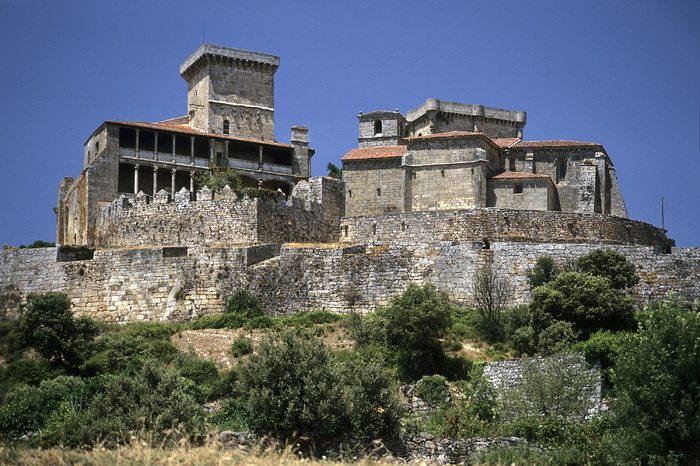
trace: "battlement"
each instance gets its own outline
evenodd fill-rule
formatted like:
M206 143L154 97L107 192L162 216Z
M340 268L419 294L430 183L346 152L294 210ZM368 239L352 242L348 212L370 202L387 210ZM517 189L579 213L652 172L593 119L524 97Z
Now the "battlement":
M342 182L328 178L315 178L297 184L288 199L282 192L253 189L235 191L227 186L217 193L205 186L193 194L184 187L173 196L163 189L153 197L140 192L134 196L124 195L103 207L98 222L96 247L175 246L212 246L217 245L300 242L332 242L337 241L344 204Z
M227 59L235 62L240 65L252 64L265 65L275 70L280 66L280 58L276 56L269 54L208 44L204 44L185 60L180 67L180 75L187 80L197 72L199 68L209 61Z

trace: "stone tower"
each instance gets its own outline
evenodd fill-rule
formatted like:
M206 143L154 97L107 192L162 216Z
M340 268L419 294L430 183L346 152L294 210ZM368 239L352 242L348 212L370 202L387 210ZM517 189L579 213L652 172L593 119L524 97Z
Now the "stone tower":
M212 45L204 44L180 66L180 75L188 82L188 108L189 124L195 128L213 134L226 134L243 138L267 141L274 141L274 75L279 66L279 56Z
M369 147L392 146L400 144L401 139L405 136L406 128L406 121L404 117L397 111L376 111L365 114L358 115L359 123L359 147L364 148Z

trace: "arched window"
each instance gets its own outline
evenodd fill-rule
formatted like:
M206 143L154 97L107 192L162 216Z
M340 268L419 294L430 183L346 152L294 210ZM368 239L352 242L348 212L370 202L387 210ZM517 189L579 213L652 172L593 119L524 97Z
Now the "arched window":
M567 170L567 161L565 158L557 159L556 166L556 182L558 183L562 182L566 180Z
M382 124L381 120L375 120L374 125L374 136L382 134Z
M230 125L228 120L224 120L223 123L223 134L228 135L230 130Z

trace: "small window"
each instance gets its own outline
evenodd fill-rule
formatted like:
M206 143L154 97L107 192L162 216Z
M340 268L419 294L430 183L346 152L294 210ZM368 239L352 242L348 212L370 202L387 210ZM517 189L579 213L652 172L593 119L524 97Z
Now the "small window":
M374 134L375 136L383 134L382 133L382 121L380 120L375 120L374 125Z
M350 188L348 191L348 197L352 197L352 191Z
M228 135L230 130L230 124L228 120L224 120L223 123L223 134Z
M380 196L381 196L381 188L377 188L377 195Z
M556 168L556 176L557 184L566 180L567 170L567 163L566 159L561 159L557 161Z
M522 194L523 192L523 187L522 183L515 183L513 186L513 193L516 194Z
M417 178L417 173L418 172L414 171L412 173L412 178L415 179Z
M443 170L445 169L441 170L441 176L444 177L445 177L445 170Z
M99 152L99 148L100 146L99 141L96 141L95 146L96 152Z

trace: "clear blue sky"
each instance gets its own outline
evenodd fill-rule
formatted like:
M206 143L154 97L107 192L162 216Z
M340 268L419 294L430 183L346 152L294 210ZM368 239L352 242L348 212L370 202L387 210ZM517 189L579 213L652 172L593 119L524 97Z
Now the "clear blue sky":
M309 126L312 147L316 148L312 174L323 175L327 162L336 162L357 144L357 113L398 108L402 113L420 105L427 97L527 112L526 140L567 139L602 143L614 163L631 218L661 226L660 200L665 197L666 227L679 246L700 246L700 4L697 0L659 1L515 1L296 1L180 0L158 1L73 1L0 0L0 130L3 179L0 188L0 244L20 245L39 239L54 241L57 187L64 176L77 177L82 169L83 143L104 120L158 121L186 114L186 82L179 77L179 65L204 42L274 54L282 58L276 77L276 140L289 143L291 125Z

